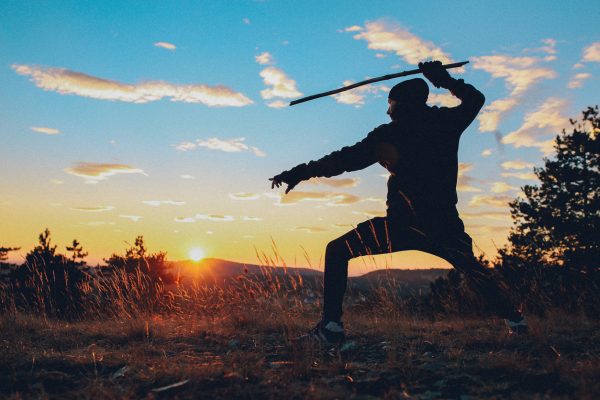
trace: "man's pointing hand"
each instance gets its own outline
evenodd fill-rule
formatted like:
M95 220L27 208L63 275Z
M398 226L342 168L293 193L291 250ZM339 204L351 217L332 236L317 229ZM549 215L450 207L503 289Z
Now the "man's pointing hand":
M271 187L272 189L276 187L279 188L284 182L288 185L286 189L285 194L289 193L301 180L296 177L293 177L289 171L285 171L269 179L272 182Z

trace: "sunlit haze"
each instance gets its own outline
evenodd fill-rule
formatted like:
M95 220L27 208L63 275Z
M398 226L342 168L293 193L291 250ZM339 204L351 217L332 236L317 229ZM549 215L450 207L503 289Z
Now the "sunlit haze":
M593 1L561 2L533 1L509 4L505 1L455 2L310 1L146 2L4 1L0 3L0 143L0 246L22 247L9 256L18 263L36 243L38 234L48 227L60 252L76 238L89 253L87 263L96 265L113 253L120 253L140 234L151 252L166 250L169 260L216 258L258 264L257 252L284 259L287 265L322 267L325 245L366 219L385 213L386 171L379 165L330 179L315 179L302 183L284 197L284 187L272 190L267 179L302 162L313 160L364 138L374 127L387 122L387 93L396 79L288 108L291 100L376 76L414 69L419 61L436 58L446 61L471 61L457 76L478 88L487 98L482 112L462 136L459 154L459 210L478 252L493 256L504 243L511 223L508 202L518 196L523 185L536 183L533 171L552 152L551 139L587 106L598 104L600 43L598 4ZM438 258L414 251L376 257L375 267L443 267L449 264ZM431 87L430 105L456 106L457 102L447 91ZM351 276L374 268L373 259L352 260Z

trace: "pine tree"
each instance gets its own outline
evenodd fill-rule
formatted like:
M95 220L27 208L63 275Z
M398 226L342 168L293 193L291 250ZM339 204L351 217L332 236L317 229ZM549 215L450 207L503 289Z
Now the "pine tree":
M509 236L509 246L500 252L503 263L526 266L557 265L583 270L595 269L600 266L600 123L598 106L587 108L583 113L582 121L570 120L572 132L563 131L556 137L555 144L556 158L544 159L544 167L533 169L540 182L540 185L528 185L523 188L525 198L518 198L510 204L514 224Z

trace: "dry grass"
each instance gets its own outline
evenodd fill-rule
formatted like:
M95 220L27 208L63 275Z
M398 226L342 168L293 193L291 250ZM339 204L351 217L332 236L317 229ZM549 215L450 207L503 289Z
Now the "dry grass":
M137 274L118 273L94 277L83 285L82 318L76 321L58 320L38 305L35 313L20 308L7 286L0 296L1 304L8 305L0 318L0 395L9 398L261 398L574 398L593 399L600 390L600 332L598 323L584 318L549 314L543 319L531 319L531 334L523 337L508 337L498 319L459 319L455 317L426 318L413 313L394 297L394 288L376 292L374 301L365 303L349 297L345 320L350 342L343 350L291 346L290 339L303 332L318 320L320 307L307 293L314 290L298 276L276 275L266 267L262 277L254 279L244 275L224 286L200 284L164 286ZM44 303L52 296L41 286L36 301Z

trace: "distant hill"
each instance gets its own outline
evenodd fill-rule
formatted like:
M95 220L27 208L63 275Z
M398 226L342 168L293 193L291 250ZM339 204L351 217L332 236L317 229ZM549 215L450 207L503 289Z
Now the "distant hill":
M201 280L206 283L225 284L232 279L243 275L250 279L267 279L275 277L293 276L301 276L305 283L311 286L320 286L322 279L323 272L311 268L295 267L268 267L251 264L247 264L213 258L208 258L198 262L188 261L171 261L171 267L175 272L179 270L184 282L190 280ZM387 269L374 271L355 277L350 277L349 286L350 290L370 291L378 287L398 287L402 292L407 291L429 290L429 284L439 277L444 276L448 273L448 269Z

